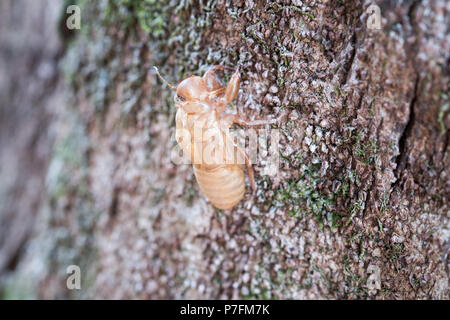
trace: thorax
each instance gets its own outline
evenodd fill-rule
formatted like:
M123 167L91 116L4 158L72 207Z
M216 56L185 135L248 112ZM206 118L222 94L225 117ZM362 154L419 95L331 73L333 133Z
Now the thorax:
M203 102L200 104L204 105L204 109L202 112L190 113L185 112L183 108L178 108L176 115L176 130L182 129L187 130L190 134L193 137L199 134L204 135L205 131L217 129L220 130L220 124L218 120L217 114L213 106L207 103Z

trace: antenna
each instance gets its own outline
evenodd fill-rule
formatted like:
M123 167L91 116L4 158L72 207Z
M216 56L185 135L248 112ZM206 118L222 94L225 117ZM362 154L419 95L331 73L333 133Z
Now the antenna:
M176 90L176 87L173 86L164 79L160 74L157 67L155 66L152 67L155 69L156 73L163 82L173 90Z

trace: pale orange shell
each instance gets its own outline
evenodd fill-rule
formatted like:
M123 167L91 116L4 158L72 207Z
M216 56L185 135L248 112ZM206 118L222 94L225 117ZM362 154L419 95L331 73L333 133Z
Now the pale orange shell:
M194 173L201 189L216 208L225 210L233 208L243 197L245 193L245 185L244 174L242 166L234 164L235 165L225 165L212 169L206 169L202 166L194 165Z
M229 134L228 128L232 124L217 115L222 114L227 103L236 98L239 86L239 68L233 75L227 87L216 88L215 84L208 89L199 77L190 77L182 81L177 88L177 96L175 100L177 104L176 123L176 140L183 153L184 157L192 162L195 175L201 189L215 207L223 210L232 209L245 195L245 182L242 162L246 163L245 153L234 142L233 136ZM220 95L227 96L226 104L214 98ZM209 77L213 76L212 80L216 76L210 73Z

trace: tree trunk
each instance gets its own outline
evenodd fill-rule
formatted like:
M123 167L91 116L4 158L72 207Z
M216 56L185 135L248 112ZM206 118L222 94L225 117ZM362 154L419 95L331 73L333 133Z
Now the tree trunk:
M26 126L29 120L44 126L30 130L39 136L47 127L51 128L46 147L53 145L53 151L39 167L38 174L41 184L45 178L45 192L30 208L24 189L31 186L32 165L39 156L20 144L21 151L7 156L12 163L26 154L24 181L6 184L6 197L13 199L0 214L0 219L11 225L18 214L31 219L24 236L6 251L8 241L0 242L2 291L5 297L74 298L263 298L316 299L321 298L448 299L449 202L449 56L449 7L445 0L427 1L405 1L399 6L387 1L343 1L174 1L80 1L82 21L80 30L68 31L65 26L65 6L59 16L47 14L46 19L59 23L63 41L53 51L52 68L60 65L60 73L50 86L61 89L43 93L46 99L66 98L59 106L48 107L52 121L38 118L20 120L10 114L13 107L2 109L0 120ZM280 167L276 176L264 175L265 161L254 164L258 191L254 197L249 192L233 211L216 210L198 188L191 165L175 165L171 160L175 130L173 92L158 80L151 68L155 65L170 83L175 84L190 74L201 75L215 63L233 67L241 66L241 89L233 107L245 119L280 118L273 130L279 130ZM66 267L75 264L81 267L81 290L66 289ZM25 94L31 102L42 99L21 90L0 99L2 104ZM18 144L12 138L1 143L2 153ZM377 7L380 11L380 28L377 28ZM26 79L32 85L43 80ZM33 138L28 136L19 141L30 142ZM13 237L11 228L4 238ZM40 41L41 49L49 45Z

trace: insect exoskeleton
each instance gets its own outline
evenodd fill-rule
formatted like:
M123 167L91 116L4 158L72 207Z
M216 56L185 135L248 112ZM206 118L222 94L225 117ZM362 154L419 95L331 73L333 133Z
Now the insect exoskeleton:
M247 167L250 183L254 193L256 189L252 165L244 150L236 144L234 138L230 133L229 128L235 123L243 125L260 125L273 123L277 120L265 120L247 121L240 119L236 113L227 112L227 105L237 97L240 81L239 68L233 73L227 85L223 85L216 75L217 70L234 70L224 66L217 65L210 68L203 77L191 76L183 80L175 87L166 82L159 74L156 68L157 73L166 84L176 91L175 100L175 105L177 109L176 120L176 140L183 152L184 156L192 162L196 179L201 189L215 207L223 210L232 209L245 195L245 182L243 168L244 163Z
M245 186L244 173L242 167L238 165L217 166L217 168L207 169L200 165L194 165L194 173L201 189L215 207L225 210L233 208L244 196L245 192Z

